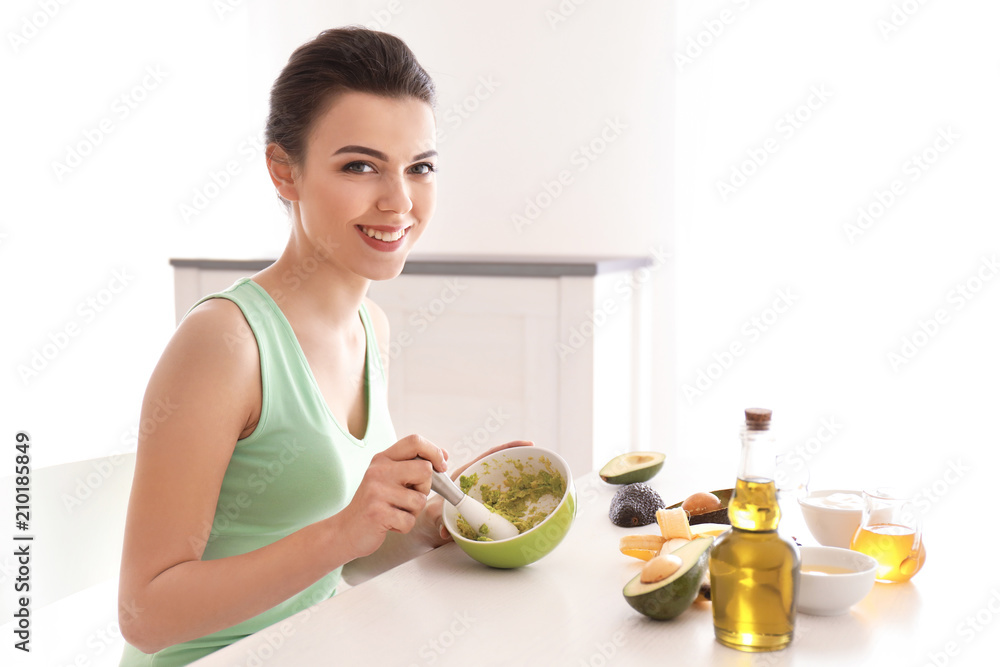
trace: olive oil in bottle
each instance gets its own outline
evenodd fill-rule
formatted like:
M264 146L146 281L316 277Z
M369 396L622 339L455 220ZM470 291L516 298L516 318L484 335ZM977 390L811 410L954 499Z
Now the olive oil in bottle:
M778 650L786 647L793 639L800 562L798 551L794 543L778 534L780 514L774 480L775 454L770 426L771 410L752 408L745 411L746 423L742 431L742 453L739 473L728 511L732 529L718 539L710 552L709 566L713 617L716 638L723 645L740 650L754 652Z

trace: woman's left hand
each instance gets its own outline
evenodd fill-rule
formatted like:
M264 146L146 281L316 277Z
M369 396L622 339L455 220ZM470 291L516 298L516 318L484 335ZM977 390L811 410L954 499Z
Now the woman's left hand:
M444 499L436 495L428 500L423 511L419 517L415 528L431 546L437 547L451 541L451 536L444 525L442 512ZM515 440L492 448L452 472L451 476L456 482L463 472L474 463L496 452L515 447L532 446L534 442L523 440Z

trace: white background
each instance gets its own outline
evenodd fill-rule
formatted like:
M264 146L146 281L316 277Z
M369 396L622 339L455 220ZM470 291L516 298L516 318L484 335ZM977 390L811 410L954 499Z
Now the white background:
M142 390L173 328L171 257L264 258L281 252L288 230L256 148L264 121L268 86L293 48L326 27L363 22L403 36L438 84L441 141L440 209L419 251L537 255L640 254L664 247L677 259L654 278L653 440L677 464L718 471L720 487L735 473L741 409L755 404L773 408L785 444L810 468L813 489L893 481L934 491L934 514L981 506L998 461L996 425L1000 281L986 268L1000 250L996 195L1000 64L1000 5L988 0L883 0L807 3L790 0L565 3L540 1L481 5L457 2L175 2L156 5L110 0L65 4L18 0L5 3L0 19L0 83L4 92L0 263L4 300L1 439L23 428L33 435L35 467L133 450ZM525 230L510 221L562 169L573 169L574 182ZM572 156L616 117L628 127L585 171L577 171ZM185 220L179 207L191 204L229 160L241 169L200 214ZM904 189L872 224L851 239L845 230L896 181ZM103 118L113 129L61 180L54 167L98 129ZM792 295L792 305L754 339L747 333L781 293ZM929 149L934 161L914 179L911 159ZM730 183L735 168L746 180L724 199L718 184ZM919 333L938 310L946 319L930 337ZM969 470L953 485L940 481L955 463ZM25 374L36 352L51 352L36 375ZM118 271L130 277L120 293L105 293ZM941 130L956 137L943 153L932 149ZM903 364L889 355L903 355L904 339L921 344ZM478 85L492 78L496 91L473 103ZM475 104L467 119L447 114L457 104ZM760 166L745 162L768 146L775 149ZM91 318L85 300L111 297ZM958 285L979 290L959 308ZM800 114L794 133L787 132L789 114ZM122 94L135 105L123 118ZM735 342L743 354L725 357Z

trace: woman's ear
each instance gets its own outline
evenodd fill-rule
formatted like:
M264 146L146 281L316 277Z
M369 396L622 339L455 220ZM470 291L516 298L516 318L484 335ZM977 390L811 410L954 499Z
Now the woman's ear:
M294 180L293 169L287 154L283 148L275 143L269 143L265 150L266 162L270 177L279 195L286 200L290 202L299 200Z

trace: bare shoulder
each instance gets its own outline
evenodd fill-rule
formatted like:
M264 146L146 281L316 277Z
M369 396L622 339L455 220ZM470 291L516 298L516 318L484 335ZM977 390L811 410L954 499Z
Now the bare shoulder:
M227 435L235 432L238 438L259 411L261 390L259 355L256 340L239 307L231 301L219 298L210 300L198 306L184 318L166 347L151 377L144 399L144 409L149 407L151 401L167 402L177 406L178 419L172 420L175 424L193 430L206 428L205 420L213 422L211 430L218 439L221 428Z
M379 347L380 354L383 364L383 368L388 369L390 329L389 321L383 310L373 301L369 298L365 297L364 302L370 318Z
M256 379L259 375L259 355L256 340L239 306L227 299L215 298L202 303L188 314L182 321L170 342L163 356L181 352L179 361L184 365L196 360L200 363L212 360L213 371L225 373L230 380L243 379Z

